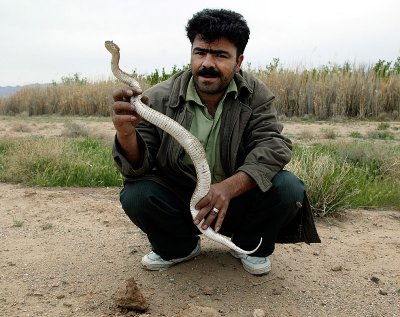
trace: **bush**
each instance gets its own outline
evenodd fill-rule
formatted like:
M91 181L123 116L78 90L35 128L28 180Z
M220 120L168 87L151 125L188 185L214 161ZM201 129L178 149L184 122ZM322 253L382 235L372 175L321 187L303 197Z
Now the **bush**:
M323 216L332 215L341 211L350 206L350 198L354 196L358 193L358 189L354 187L349 176L353 167L346 162L337 160L324 150L313 147L304 147L306 148L295 147L294 156L292 161L287 168L291 170L303 180L308 189L308 194L313 213L318 216Z
M334 215L350 207L356 208L363 207L387 207L400 209L400 147L378 144L353 142L355 143L341 143L325 145L315 145L308 147L295 146L293 159L287 167L302 179L307 187L311 206L315 215L320 216Z

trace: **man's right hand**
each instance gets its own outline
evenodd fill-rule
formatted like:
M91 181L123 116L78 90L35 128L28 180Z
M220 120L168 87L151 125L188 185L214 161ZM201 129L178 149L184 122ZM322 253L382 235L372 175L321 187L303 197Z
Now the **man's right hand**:
M112 120L118 136L124 138L132 136L135 132L135 127L141 122L141 118L136 112L133 105L131 105L130 100L131 97L140 95L143 92L139 89L133 88L128 88L124 89L119 89L113 92L113 97L114 101L113 108L113 116ZM148 103L147 97L142 97L141 101L146 104Z
M140 122L142 118L135 112L135 106L130 103L130 98L133 96L139 96L142 92L140 89L130 88L115 90L113 96L114 101L113 108L113 116L112 118L114 126L116 130L116 135L119 143L127 159L133 163L138 163L140 160L140 155L137 141L135 128ZM148 98L144 96L140 99L143 103L148 104Z

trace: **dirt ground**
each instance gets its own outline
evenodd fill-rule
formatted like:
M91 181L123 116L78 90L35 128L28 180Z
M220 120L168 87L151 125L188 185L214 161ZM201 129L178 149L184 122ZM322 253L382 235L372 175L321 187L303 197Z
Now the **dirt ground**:
M244 272L239 261L231 256L223 246L202 238L202 253L194 259L160 272L152 272L141 269L140 259L149 249L147 239L129 220L122 211L118 199L119 188L36 188L0 183L0 316L103 316L192 317L315 316L400 316L400 212L392 210L348 210L341 219L317 219L317 227L323 243L311 245L301 244L278 245L271 259L273 267L269 275L256 277ZM16 137L31 134L59 135L63 128L61 121L45 122L9 120L1 119L0 124L0 137ZM114 293L133 277L150 307L144 312L126 312L116 306ZM346 135L350 132L376 129L377 123L358 126L353 125L334 126L340 135ZM91 129L111 140L113 132L109 122L90 122ZM311 124L306 127L299 123L290 123L285 126L292 137L303 129L311 130ZM14 128L19 125L30 126L29 132ZM313 123L316 133L321 133L321 124Z

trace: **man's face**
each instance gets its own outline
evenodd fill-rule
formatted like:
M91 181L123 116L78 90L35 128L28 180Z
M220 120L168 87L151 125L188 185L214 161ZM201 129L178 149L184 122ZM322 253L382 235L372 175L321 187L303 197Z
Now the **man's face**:
M196 88L199 94L220 94L224 92L236 72L240 71L240 66L243 60L243 55L237 56L237 47L225 38L221 38L213 42L208 43L201 38L198 34L192 44L191 60L192 74Z

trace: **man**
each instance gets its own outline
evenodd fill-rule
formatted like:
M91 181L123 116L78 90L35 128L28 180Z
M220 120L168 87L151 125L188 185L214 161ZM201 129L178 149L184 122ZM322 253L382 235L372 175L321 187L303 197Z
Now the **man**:
M254 275L267 274L271 269L270 257L277 242L320 242L313 220L303 183L294 175L283 169L291 157L291 142L281 134L282 126L277 122L276 111L272 104L274 96L262 82L240 69L250 32L246 22L240 14L227 10L212 10L206 9L194 15L188 22L186 29L191 45L191 70L179 73L148 90L142 100L150 106L174 119L194 134L204 146L212 175L212 184L208 194L195 206L199 211L196 219L192 219L189 208L189 201L196 183L196 176L192 161L177 142L165 132L140 118L128 102L131 95L138 95L142 92L131 88L114 92L113 119L116 135L113 151L114 159L125 180L120 199L124 210L133 223L146 233L152 248L151 252L142 258L142 265L149 270L158 270L195 257L201 252L199 233L196 225L204 219L203 228L211 226L218 232L231 238L234 243L245 250L252 250L263 237L263 243L257 251L247 256L231 251L233 256L240 259L245 270Z

